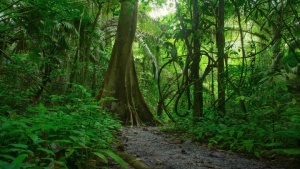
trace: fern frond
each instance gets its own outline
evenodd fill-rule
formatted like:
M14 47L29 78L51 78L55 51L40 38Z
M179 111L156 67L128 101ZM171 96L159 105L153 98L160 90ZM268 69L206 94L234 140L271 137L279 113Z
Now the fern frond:
M151 40L153 42L161 44L164 44L164 41L160 38L152 34L145 32L143 32L138 29L136 32L136 36L140 36L144 38L144 39Z
M157 61L155 57L149 48L147 44L142 37L141 35L140 37L139 33L137 36L136 34L136 40L140 43L144 50L146 55L149 57L155 68L155 78L156 80L158 76L158 72L159 70Z

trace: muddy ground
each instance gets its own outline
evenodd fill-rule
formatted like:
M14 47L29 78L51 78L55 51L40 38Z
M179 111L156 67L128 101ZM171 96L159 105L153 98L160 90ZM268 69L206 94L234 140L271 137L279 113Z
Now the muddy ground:
M125 127L122 132L122 137L123 146L122 151L135 157L148 166L153 169L279 169L292 168L286 166L289 164L276 164L271 161L252 159L250 159L234 153L229 153L225 151L221 151L210 149L199 143L188 140L186 141L176 138L176 134L170 134L162 132L154 127Z

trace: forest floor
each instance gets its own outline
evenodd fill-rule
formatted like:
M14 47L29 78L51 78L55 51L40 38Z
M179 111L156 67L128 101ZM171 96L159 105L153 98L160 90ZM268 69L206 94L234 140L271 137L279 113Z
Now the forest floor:
M220 151L208 148L200 143L194 142L190 140L183 141L182 139L178 138L176 133L161 132L160 130L155 127L124 127L122 133L123 150L122 151L135 157L140 161L148 166L152 169L281 169L290 168L285 165L272 163L271 161L252 159L248 158L240 154L230 153L226 151Z

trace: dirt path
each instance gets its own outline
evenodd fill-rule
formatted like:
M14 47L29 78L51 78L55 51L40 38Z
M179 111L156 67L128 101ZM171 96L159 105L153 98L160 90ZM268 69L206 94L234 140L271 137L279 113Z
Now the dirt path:
M214 150L209 150L208 148L196 143L192 143L191 141L187 141L183 142L170 137L166 134L161 132L156 128L151 127L143 128L123 128L122 138L124 145L125 149L125 153L135 156L140 161L146 164L151 168L156 169L279 169L280 167L271 166L265 162L254 160L247 159L234 154L228 154L225 152L221 152Z

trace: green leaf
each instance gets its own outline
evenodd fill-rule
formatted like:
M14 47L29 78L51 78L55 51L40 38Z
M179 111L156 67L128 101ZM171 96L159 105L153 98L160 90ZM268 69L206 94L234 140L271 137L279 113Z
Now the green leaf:
M94 154L100 158L106 163L108 163L108 161L104 154L102 153L96 152L92 153Z
M266 147L273 147L280 146L284 143L278 142L273 142L275 143L269 143L263 145Z
M256 157L260 157L260 153L257 151L255 151L254 154Z
M296 37L299 38L300 38L300 31L298 29L296 32Z
M294 106L297 102L295 98L292 99L292 104L294 104Z
M39 139L39 137L35 134L32 133L28 134L28 135L33 142L36 143Z
M245 100L245 96L240 96L240 100Z
M74 131L74 133L79 135L82 136L85 134L81 131L76 130L72 130L73 133Z
M284 91L288 91L288 89L287 85L280 85L280 88Z
M9 29L9 26L0 26L0 32L5 31Z
M40 150L52 155L55 156L55 153L51 150L43 148L37 148L37 150Z
M277 131L275 134L275 136L280 136L288 138L294 138L299 139L300 137L300 133L296 130L283 130L281 131Z
M65 157L68 158L69 157L74 153L75 149L73 148L67 148L65 153Z
M31 138L35 145L37 145L43 142L45 142L45 140L40 139L38 136L38 135L31 133L27 136L29 136Z
M196 138L201 139L203 138L203 132L199 132L198 135L199 136Z
M243 131L238 131L237 135L237 139L238 139L243 135Z
M289 155L300 155L300 148L296 148L292 149L273 149L272 151L276 153L284 154Z
M57 142L62 143L71 143L71 141L66 139L61 139L63 140L56 140Z
M0 169L2 167L3 169L5 164L5 166L8 165L9 165L9 163L4 161L0 160Z
M85 143L81 142L78 142L79 145L83 147L81 148L88 148Z
M230 149L234 149L233 148L236 144L238 142L234 141L230 144Z
M110 157L112 158L119 164L123 167L127 169L128 167L125 161L119 156L112 151L110 150L106 150L102 149L104 150L99 150L97 151L101 153L101 152L105 153Z
M219 127L223 129L228 127L224 124L221 123L220 122Z
M38 64L36 65L41 65L41 57L39 53L39 49L37 48L33 48L35 49L30 50L28 54L29 54L28 57L28 59L32 62Z
M0 156L1 157L3 157L7 159L13 160L16 159L12 156L3 154L1 155Z
M22 162L26 159L24 158L27 158L28 155L26 154L20 154L18 157L13 160L12 164L19 164L24 163Z
M17 148L22 148L27 149L28 147L28 145L22 144L9 144Z
M79 140L80 139L74 136L69 136L71 140L72 139L74 142L78 142Z
M17 148L8 148L10 149L5 149L1 151L3 152L16 152L23 151L23 149Z
M243 143L245 147L248 152L251 152L252 149L254 144L253 145L253 140L244 140Z
M40 102L39 106L39 110L41 114L43 114L47 112L47 109L42 102L41 104Z

